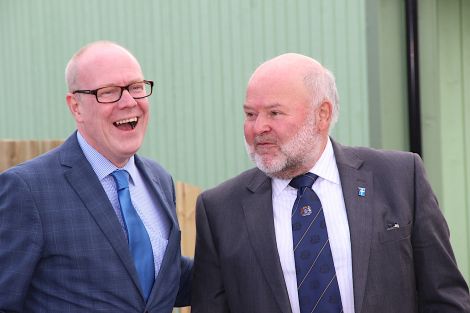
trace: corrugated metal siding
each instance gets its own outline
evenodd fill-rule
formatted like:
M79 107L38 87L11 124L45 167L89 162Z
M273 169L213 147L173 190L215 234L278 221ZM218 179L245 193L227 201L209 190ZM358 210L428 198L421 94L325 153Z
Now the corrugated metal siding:
M402 150L409 150L408 133L408 114L406 55L405 1L385 0L366 0L367 33L368 79L370 130L370 145L375 148Z
M465 218L464 227L467 240L457 249L460 257L460 262L464 267L466 263L466 269L464 269L464 274L470 286L470 195L468 191L470 190L470 1L461 1L461 14L460 18L462 30L461 36L462 40L462 83L463 87L462 100L462 111L464 139L462 143L463 147L464 171L463 170L464 186L463 193L459 196L463 198L463 207L459 213ZM450 226L453 227L454 223Z
M422 47L420 55L422 63L421 70L422 83L423 155L429 176L451 230L451 239L459 266L467 280L470 282L470 115L470 1L464 0L434 0L421 3L419 8L423 17L420 22L420 38Z
M0 38L2 39L0 81L3 91L0 95L0 137L16 139L65 139L75 127L65 103L64 67L71 55L84 44L99 39L114 40L129 48L140 60L147 78L156 80L156 91L151 100L152 106L151 126L141 153L157 159L174 174L175 178L203 187L209 187L251 166L245 152L242 126L243 120L242 107L246 83L253 70L264 60L285 52L299 52L316 58L336 73L342 103L340 121L333 133L335 137L346 144L369 145L368 108L366 78L364 0L313 1L309 0L221 1L210 0L190 1L134 1L112 0L90 1L38 0L34 1L14 0L1 0L0 5Z

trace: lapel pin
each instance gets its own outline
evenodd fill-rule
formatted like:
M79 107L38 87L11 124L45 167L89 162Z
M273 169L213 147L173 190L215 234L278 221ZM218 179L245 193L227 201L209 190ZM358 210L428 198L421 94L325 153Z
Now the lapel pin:
M363 197L365 197L366 193L366 188L364 187L358 187L358 196Z
M312 213L311 207L308 205L306 206L305 206L300 209L300 213L303 217L311 215Z

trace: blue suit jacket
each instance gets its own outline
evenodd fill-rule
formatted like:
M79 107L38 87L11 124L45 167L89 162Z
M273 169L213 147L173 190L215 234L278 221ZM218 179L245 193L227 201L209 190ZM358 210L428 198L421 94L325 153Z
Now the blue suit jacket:
M135 162L158 201L157 206L166 212L171 224L168 244L161 268L148 301L144 301L138 282L138 278L123 230L101 184L78 144L75 133L64 144L48 153L0 174L0 312L148 312L168 313L172 311L173 306L189 305L191 261L181 257L180 248L180 232L175 210L175 194L172 178L161 166L147 159L135 156Z

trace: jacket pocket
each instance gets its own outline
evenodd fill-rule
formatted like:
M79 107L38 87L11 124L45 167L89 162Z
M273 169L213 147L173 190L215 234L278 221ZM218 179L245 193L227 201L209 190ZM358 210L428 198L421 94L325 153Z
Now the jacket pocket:
M411 223L406 225L405 225L398 228L387 230L385 230L381 232L379 232L379 242L384 243L395 241L397 241L409 238L411 235L411 231L412 227Z

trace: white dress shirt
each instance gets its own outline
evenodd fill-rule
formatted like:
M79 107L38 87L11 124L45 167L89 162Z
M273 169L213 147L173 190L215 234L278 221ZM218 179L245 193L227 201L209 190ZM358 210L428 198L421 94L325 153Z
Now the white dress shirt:
M343 307L343 313L354 313L354 303L352 271L351 246L349 228L339 174L331 142L329 138L326 147L320 158L310 172L319 176L312 188L318 196L322 204L335 268ZM291 218L291 213L297 194L297 190L289 185L290 180L272 179L272 196L275 232L278 251L282 268L293 313L300 313L294 257Z

